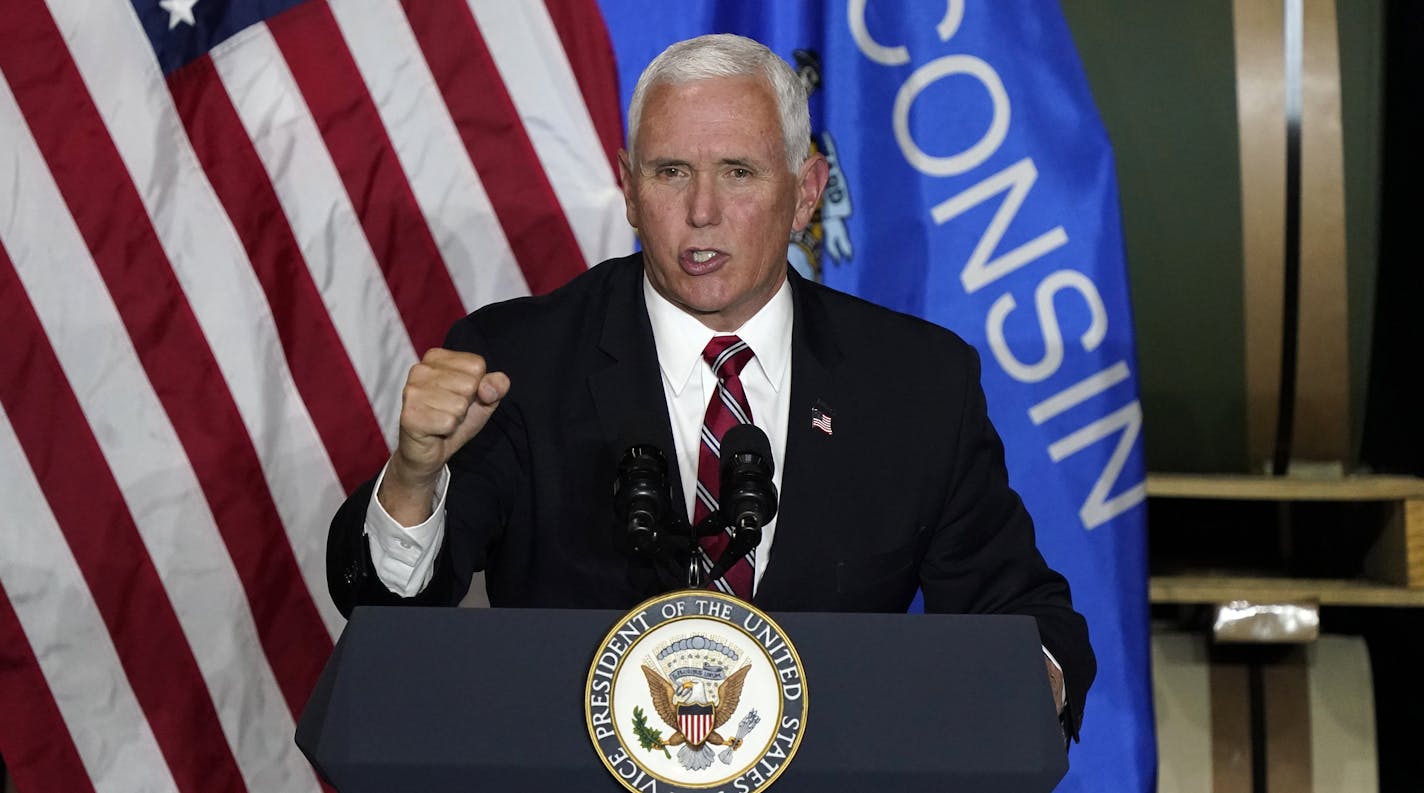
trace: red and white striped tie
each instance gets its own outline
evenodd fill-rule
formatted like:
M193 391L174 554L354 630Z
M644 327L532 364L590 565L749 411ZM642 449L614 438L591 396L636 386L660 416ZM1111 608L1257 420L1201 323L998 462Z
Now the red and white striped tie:
M752 413L738 374L755 353L735 335L713 337L702 353L718 380L717 387L709 402L702 427L697 480L697 496L693 517L694 526L717 510L720 491L720 443L727 430L736 425L753 423ZM708 586L747 600L751 599L753 589L755 554L754 550L729 569L722 577L710 582ZM704 575L709 572L729 542L729 533L723 532L700 540L700 560Z

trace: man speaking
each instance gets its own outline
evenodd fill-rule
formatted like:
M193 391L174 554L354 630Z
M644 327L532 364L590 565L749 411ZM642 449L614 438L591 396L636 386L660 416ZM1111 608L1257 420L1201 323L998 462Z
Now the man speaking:
M927 612L1024 614L1036 617L1055 696L1068 733L1075 735L1095 668L1084 621L1072 608L1067 583L1040 557L1030 517L1007 482L1002 445L987 416L976 352L948 330L806 281L787 266L787 237L809 225L829 176L825 158L812 152L806 92L791 67L756 41L716 34L674 44L650 64L635 87L620 168L628 219L641 239L643 253L604 262L548 295L486 306L453 325L443 349L433 349L411 370L404 389L398 446L381 475L352 494L333 520L328 548L329 587L343 613L358 604L456 605L483 569L492 606L626 608L675 586L655 556L634 552L614 516L614 484L629 440L667 452L672 501L693 524L717 509L719 445L730 427L754 423L768 438L780 508L751 552L708 583L771 611L903 612L920 589ZM708 571L729 541L721 534L705 538L696 557Z

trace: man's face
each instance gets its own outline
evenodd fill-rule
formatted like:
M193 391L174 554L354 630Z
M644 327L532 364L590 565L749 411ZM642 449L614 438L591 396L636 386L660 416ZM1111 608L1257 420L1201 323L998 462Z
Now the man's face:
M808 225L829 173L824 159L816 154L794 173L788 171L778 114L770 87L761 77L734 77L653 86L646 95L637 137L636 163L624 152L619 153L628 220L640 233L648 279L661 295L714 330L734 331L768 302L784 282L789 234Z

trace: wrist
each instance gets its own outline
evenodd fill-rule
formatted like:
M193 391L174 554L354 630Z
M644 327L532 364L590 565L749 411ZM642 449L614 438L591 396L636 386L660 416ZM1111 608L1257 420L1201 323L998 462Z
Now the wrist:
M428 474L413 470L402 464L397 454L388 464L376 492L376 498L388 515L404 526L418 525L428 519L432 513L435 496L440 480L443 466Z
M382 484L383 490L388 484L403 491L430 493L437 487L444 466L443 462L432 465L419 463L410 460L397 450L388 462Z

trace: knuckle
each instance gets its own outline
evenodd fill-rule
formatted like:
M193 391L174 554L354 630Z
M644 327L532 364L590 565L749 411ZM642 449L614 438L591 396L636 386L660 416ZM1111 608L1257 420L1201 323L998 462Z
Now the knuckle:
M463 397L468 402L476 393L479 386L479 380L472 377L462 377L455 380L451 385L451 390Z
M456 417L448 413L440 413L436 418L433 428L438 435L447 436L453 432L458 425L458 421Z
M427 381L433 376L436 370L431 366L424 362L418 362L412 365L408 371L406 383L407 390L411 387Z

